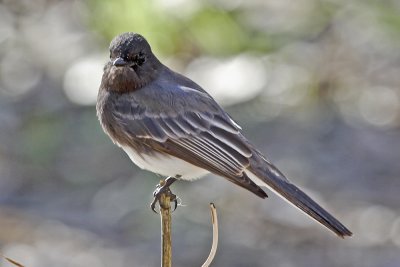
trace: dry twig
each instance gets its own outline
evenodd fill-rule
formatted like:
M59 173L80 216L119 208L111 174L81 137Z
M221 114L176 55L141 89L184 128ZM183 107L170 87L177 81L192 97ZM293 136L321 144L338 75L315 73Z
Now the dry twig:
M6 260L11 263L15 266L19 267L23 267L25 266L21 264L16 261L1 254L0 255L2 257Z
M162 260L161 267L172 267L172 246L171 223L172 219L171 214L171 197L173 194L168 190L160 195L159 203L160 207L161 226L161 230L162 238L161 236L162 246L161 250L162 256ZM207 260L203 263L202 267L209 267L214 258L216 253L218 242L218 221L216 208L214 204L210 203L211 214L211 218L213 229L213 237L212 246Z
M206 267L210 266L210 265L213 260L215 256L218 244L218 221L216 208L214 204L212 203L210 203L211 215L211 219L213 227L213 238L211 250L207 259L203 264L202 267Z

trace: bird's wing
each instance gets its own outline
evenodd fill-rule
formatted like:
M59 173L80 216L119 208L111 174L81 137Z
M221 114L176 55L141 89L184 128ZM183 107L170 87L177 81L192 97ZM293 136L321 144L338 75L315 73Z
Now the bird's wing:
M266 193L247 176L245 170L249 165L249 159L252 155L252 151L248 146L240 132L239 128L230 118L226 113L221 110L218 112L206 111L193 107L189 107L178 113L174 111L170 114L155 112L132 100L124 100L120 98L119 101L114 102L113 114L121 126L124 132L133 139L137 140L153 149L176 157L221 176L263 198L267 197Z

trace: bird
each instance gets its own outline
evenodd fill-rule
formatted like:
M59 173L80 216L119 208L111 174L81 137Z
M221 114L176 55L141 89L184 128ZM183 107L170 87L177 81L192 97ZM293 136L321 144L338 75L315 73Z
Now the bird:
M332 231L340 237L351 236L352 232L293 183L258 150L243 134L240 126L204 89L190 79L172 70L160 62L153 53L151 47L145 38L138 33L126 32L115 37L110 44L110 60L105 64L96 104L97 116L104 131L116 145L123 149L129 157L138 167L167 177L164 183L157 186L154 196L156 201L161 192L166 192L171 184L178 180L193 180L211 173L224 178L264 199L268 197L262 187L266 187ZM152 204L153 211L155 201Z

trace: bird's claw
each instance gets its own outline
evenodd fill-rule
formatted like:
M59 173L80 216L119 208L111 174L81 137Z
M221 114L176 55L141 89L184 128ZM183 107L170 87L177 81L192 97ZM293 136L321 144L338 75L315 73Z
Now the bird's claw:
M150 206L152 211L156 213L158 212L155 209L156 203L158 202L162 209L163 208L168 208L161 206L161 204L160 199L162 194L166 194L169 197L170 201L170 202L174 202L174 207L172 211L175 211L178 205L178 199L176 195L172 193L167 183L161 183L157 185L156 189L153 193L154 198Z

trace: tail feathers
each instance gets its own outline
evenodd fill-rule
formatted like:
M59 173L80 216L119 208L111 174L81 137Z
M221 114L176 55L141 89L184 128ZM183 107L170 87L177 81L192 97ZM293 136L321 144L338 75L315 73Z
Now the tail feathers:
M267 186L273 191L288 201L332 231L340 237L351 236L352 232L349 230L341 223L301 190L290 182L277 168L269 163L267 161L268 167L261 168L264 170L251 169L249 175L257 184ZM254 174L254 178L252 174Z

